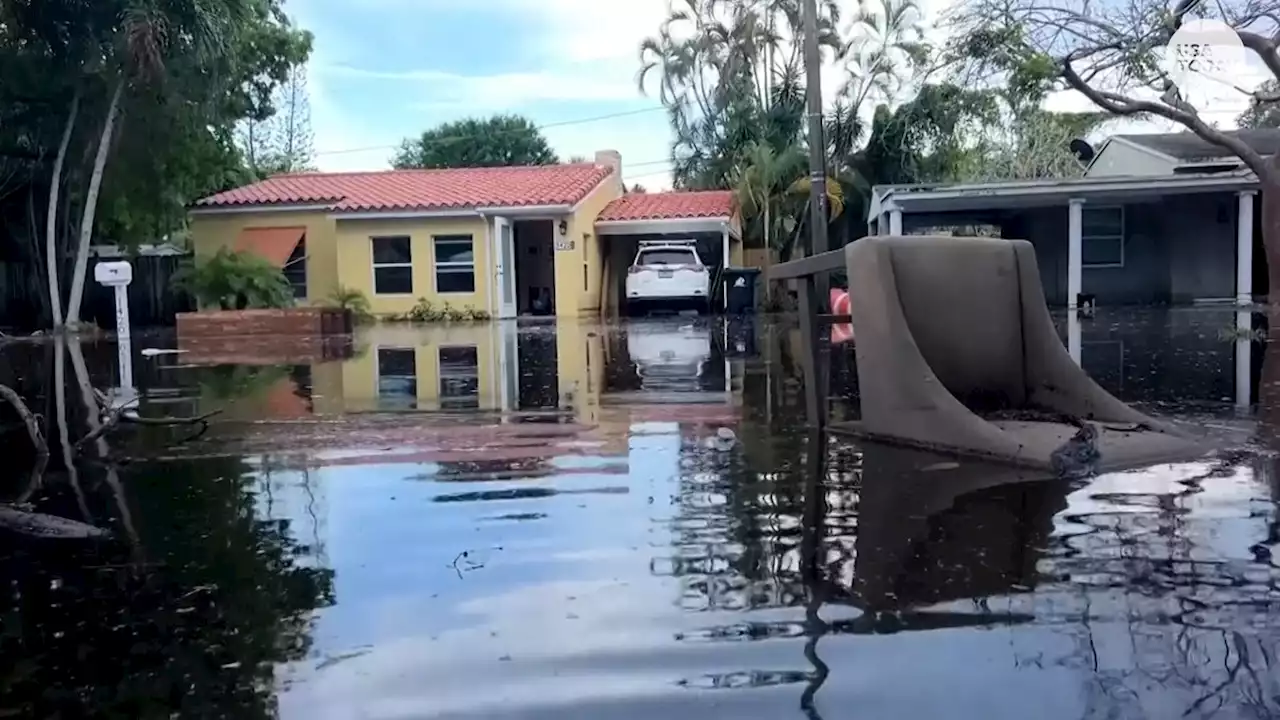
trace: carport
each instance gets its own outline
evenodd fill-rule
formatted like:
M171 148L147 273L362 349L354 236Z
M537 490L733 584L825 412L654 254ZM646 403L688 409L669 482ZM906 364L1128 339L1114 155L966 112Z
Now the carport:
M703 262L711 268L716 307L722 307L724 301L720 278L723 267L741 265L742 249L740 222L731 191L679 191L663 193L630 193L611 202L598 217L595 226L602 253L602 313L616 317L622 304L626 274L642 241L696 241L697 251Z

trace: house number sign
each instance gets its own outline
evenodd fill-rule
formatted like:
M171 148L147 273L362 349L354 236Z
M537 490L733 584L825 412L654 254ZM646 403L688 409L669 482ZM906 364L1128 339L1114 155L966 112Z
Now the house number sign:
M557 240L555 243L555 249L558 251L572 251L575 247L575 242L572 240Z

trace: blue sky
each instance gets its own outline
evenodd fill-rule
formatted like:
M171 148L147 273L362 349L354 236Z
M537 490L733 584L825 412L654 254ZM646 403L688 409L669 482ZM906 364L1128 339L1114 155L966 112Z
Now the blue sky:
M625 181L660 190L670 186L668 152L671 138L667 120L656 98L643 95L637 85L640 40L655 33L667 12L667 0L366 0L356 5L342 0L288 0L286 8L295 21L316 35L309 76L317 165L325 171L384 169L400 142L442 122L503 112L521 113L547 129L543 131L562 160L577 155L592 158L597 150L613 149L622 153ZM1107 132L1165 131L1174 129L1168 122L1124 121L1109 125ZM1082 95L1072 92L1051 97L1047 107L1056 110L1084 110L1092 107ZM843 76L830 66L823 73L824 94L831 99ZM927 22L937 17L950 0L922 0ZM1210 119L1229 125L1244 104ZM842 0L848 18L858 5L857 0ZM945 42L945 36L931 30L932 42Z
M666 0L628 0L616 3L584 0L366 0L356 7L340 0L290 0L285 9L316 37L308 78L318 166L329 171L385 168L399 141L442 122L500 112L518 112L547 127L545 134L562 159L578 154L591 158L598 149L616 149L623 155L625 180L656 188L669 186L667 155L670 139L666 118L656 99L641 94L636 83L639 41L657 28L666 10ZM576 121L603 116L617 116L590 122Z

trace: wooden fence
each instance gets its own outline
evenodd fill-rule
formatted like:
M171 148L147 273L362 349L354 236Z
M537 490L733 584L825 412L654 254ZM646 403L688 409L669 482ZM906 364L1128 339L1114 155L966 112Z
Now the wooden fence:
M130 259L134 269L133 281L129 287L130 314L134 328L172 327L177 313L195 310L191 297L172 289L172 278L182 264L188 261L188 256L143 256ZM0 328L17 332L29 332L49 326L44 292L43 270L21 262L0 262ZM109 331L115 331L114 291L94 282L94 267L98 262L111 260L90 258L80 318Z

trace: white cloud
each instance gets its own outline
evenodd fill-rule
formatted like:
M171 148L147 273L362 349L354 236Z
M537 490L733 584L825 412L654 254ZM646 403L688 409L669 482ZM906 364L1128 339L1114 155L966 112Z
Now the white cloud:
M646 101L637 86L640 41L656 33L668 10L668 0L629 0L623 3L603 3L598 0L486 0L486 11L498 7L523 19L530 35L519 40L542 59L517 72L472 76L431 68L396 71L369 70L355 59L341 57L347 47L340 31L317 35L312 73L312 105L317 148L323 151L350 150L354 152L325 152L317 157L322 170L384 168L400 137L388 137L385 130L373 131L365 121L368 112L343 101L332 92L338 80L364 79L384 85L396 97L430 97L429 101L400 103L398 113L412 113L435 119L504 111L523 112L538 122L582 119L643 107ZM664 113L653 113L547 128L544 132L561 157L592 156L597 149L615 149L623 154L626 179L656 189L671 185L665 161L669 151L670 130ZM927 39L937 47L946 43L948 33L936 22L957 0L922 0ZM1180 130L1168 121L1121 121L1108 125L1106 133ZM824 96L830 103L845 80L844 69L828 61L821 70ZM1055 110L1090 110L1094 107L1079 93L1069 92L1052 95L1046 106ZM397 9L422 11L424 0L376 0L379 10L393 20ZM1232 126L1241 106L1207 114L1209 119L1223 126ZM428 6L463 10L474 6L465 0L425 0ZM847 18L857 10L858 0L840 0ZM580 111L565 110L545 117L547 107L580 107ZM873 102L865 110L870 118Z
M473 76L429 69L402 71L375 71L340 65L322 67L322 73L336 77L362 78L430 85L433 97L439 99L427 104L418 103L412 106L436 108L440 105L458 104L471 107L478 106L488 109L501 109L537 101L605 101L634 100L638 96L635 87L628 88L608 79L570 72L542 71Z
M627 68L630 84L634 90L634 77L638 67L639 46L643 39L656 33L669 8L666 0L627 0L623 2L602 2L598 0L506 0L529 13L546 17L546 27L555 30L544 34L547 51L569 65L610 61Z

